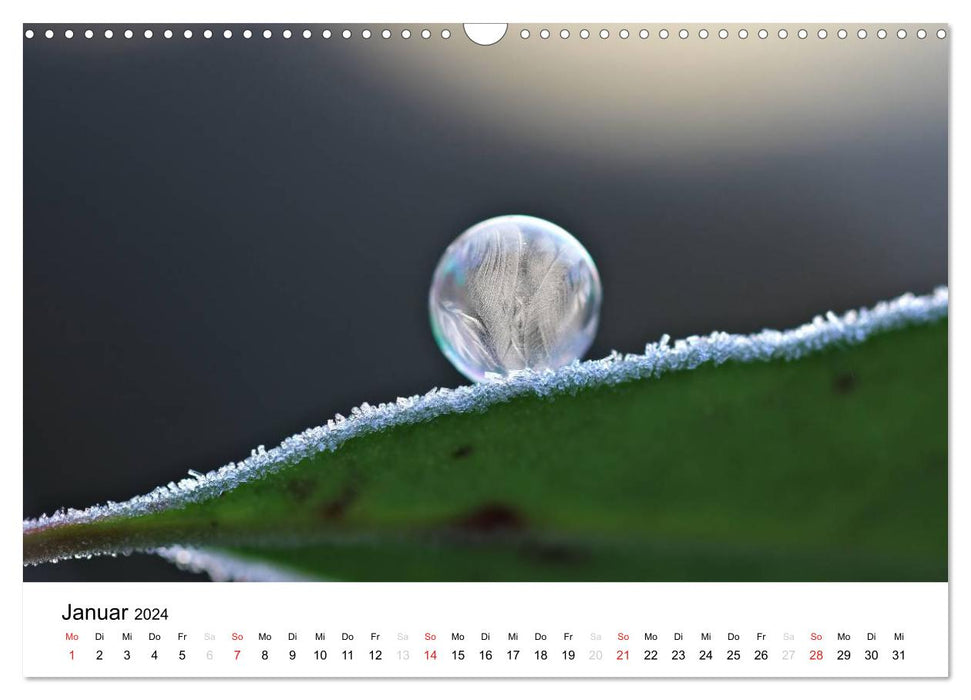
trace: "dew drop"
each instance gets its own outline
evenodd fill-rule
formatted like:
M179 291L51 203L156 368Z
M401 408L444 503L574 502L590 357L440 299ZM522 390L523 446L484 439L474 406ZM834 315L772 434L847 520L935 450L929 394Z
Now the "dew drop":
M560 368L582 357L592 344L598 325L602 293L598 271L588 252L570 233L550 222L532 216L512 215L487 219L464 232L446 249L434 273L429 298L432 332L443 354L467 377L479 383L489 376L525 369L539 370Z

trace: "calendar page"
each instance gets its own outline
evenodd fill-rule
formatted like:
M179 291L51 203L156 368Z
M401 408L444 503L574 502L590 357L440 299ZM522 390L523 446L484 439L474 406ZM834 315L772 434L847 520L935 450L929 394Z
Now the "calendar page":
M23 675L30 678L512 678L940 678L949 676L948 499L948 310L949 24L885 22L858 23L263 23L23 23Z

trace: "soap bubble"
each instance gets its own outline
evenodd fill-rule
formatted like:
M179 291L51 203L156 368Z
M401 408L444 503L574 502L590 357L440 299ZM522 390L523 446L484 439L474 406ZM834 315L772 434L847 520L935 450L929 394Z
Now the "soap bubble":
M465 231L446 249L434 273L429 300L432 330L439 347L460 372L476 382L491 374L506 374L514 370L558 368L582 357L592 344L598 324L602 293L597 267L584 247L565 230L536 216L500 216L480 223Z

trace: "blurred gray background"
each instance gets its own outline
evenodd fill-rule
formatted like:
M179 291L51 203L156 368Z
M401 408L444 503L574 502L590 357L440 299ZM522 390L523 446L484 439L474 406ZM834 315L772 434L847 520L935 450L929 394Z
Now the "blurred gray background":
M778 25L767 25L769 39L717 36L659 39L659 25L629 25L630 39L619 39L620 25L590 25L590 39L579 39L580 25L566 25L572 38L539 38L543 25L514 25L496 46L476 47L457 26L409 25L413 38L380 38L381 25L351 27L352 39L339 38L344 25L274 25L268 41L257 24L252 38L222 38L222 24L208 41L198 26L150 25L156 37L123 39L124 26L113 26L115 37L85 40L78 24L73 39L41 37L24 42L24 515L126 498L195 471L215 468L353 407L465 382L435 347L427 319L427 290L436 259L455 236L482 219L511 212L544 217L571 231L593 255L604 283L600 333L589 356L638 350L660 336L793 326L829 309L839 311L947 283L948 43L933 36L868 38L815 37L777 38ZM193 578L160 561L143 556L25 569L25 580L150 579Z

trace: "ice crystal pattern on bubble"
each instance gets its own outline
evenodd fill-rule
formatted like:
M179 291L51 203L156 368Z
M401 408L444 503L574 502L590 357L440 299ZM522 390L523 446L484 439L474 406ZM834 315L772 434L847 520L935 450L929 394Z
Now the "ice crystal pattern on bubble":
M480 382L490 373L502 375L525 369L539 370L559 368L585 355L596 334L602 293L598 272L589 254L573 236L553 223L531 216L502 216L482 222L462 233L445 251L434 274L429 299L432 332L444 354L465 376Z

